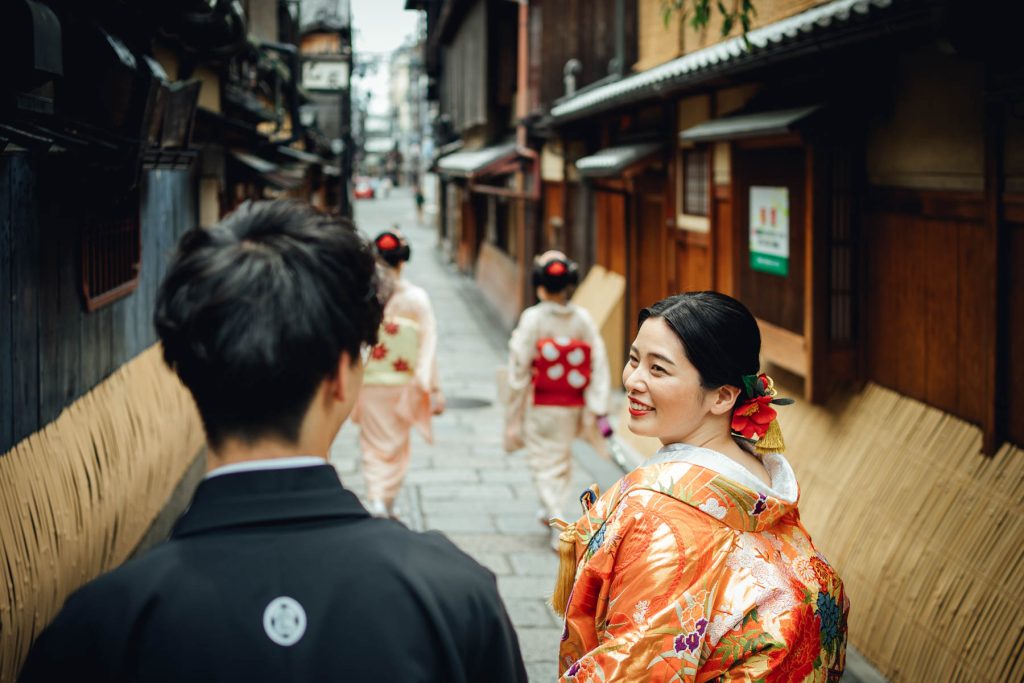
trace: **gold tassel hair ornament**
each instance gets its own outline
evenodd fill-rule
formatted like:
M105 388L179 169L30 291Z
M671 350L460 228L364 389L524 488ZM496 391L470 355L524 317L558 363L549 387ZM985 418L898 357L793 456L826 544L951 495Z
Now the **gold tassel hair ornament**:
M785 453L785 443L777 418L777 412L770 406L775 405L789 405L793 403L792 399L778 397L772 378L763 373L759 375L746 375L742 377L745 399L738 403L734 410L731 424L733 434L752 444L755 452L760 455L771 453L780 454Z
M576 523L570 523L558 518L553 518L548 521L551 527L560 531L558 552L559 558L559 564L554 591L551 597L551 605L557 614L564 617L573 587L578 563L576 551L576 544L578 536ZM583 491L579 499L585 516L601 495L597 484L593 484ZM592 530L585 540L589 541Z
M554 528L560 530L558 554L559 562L554 591L551 597L551 604L557 615L564 616L573 586L577 567L576 554L576 525L554 517L549 524Z

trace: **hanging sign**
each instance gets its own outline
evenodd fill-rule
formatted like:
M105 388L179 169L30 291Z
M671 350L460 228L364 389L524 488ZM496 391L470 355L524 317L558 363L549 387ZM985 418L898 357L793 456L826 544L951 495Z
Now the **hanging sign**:
M303 88L310 90L327 91L340 91L348 88L349 66L347 62L335 60L309 60L303 63L302 84Z
M783 187L751 186L749 200L750 213L749 224L749 238L750 266L752 270L781 276L788 276L789 252L789 212L788 189Z

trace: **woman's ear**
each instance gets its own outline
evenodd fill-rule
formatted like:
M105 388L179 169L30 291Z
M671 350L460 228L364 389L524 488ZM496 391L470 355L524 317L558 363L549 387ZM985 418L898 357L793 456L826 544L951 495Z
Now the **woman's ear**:
M713 391L713 402L711 408L712 414L718 415L727 414L732 411L740 395L741 391L739 388L731 385L724 385Z

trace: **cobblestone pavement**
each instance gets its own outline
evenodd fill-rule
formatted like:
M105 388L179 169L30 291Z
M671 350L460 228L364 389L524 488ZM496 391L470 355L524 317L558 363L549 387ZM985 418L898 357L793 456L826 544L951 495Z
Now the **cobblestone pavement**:
M505 359L506 332L493 322L471 281L443 263L433 230L416 225L412 199L408 192L396 189L389 198L358 202L356 218L361 229L371 235L398 222L409 238L413 254L405 275L429 292L439 322L439 368L441 385L450 403L458 403L460 399L480 399L489 405L476 408L452 408L434 421L435 443L431 446L414 433L409 475L397 501L399 516L412 529L437 529L497 575L499 588L517 631L531 682L554 682L561 623L547 603L557 569L557 557L548 545L548 532L535 518L540 505L521 451L507 456L501 448L502 411L496 403L495 370ZM332 459L345 485L360 495L365 491L359 467L358 431L355 425L345 424L332 450ZM615 466L600 459L581 442L576 449L573 492L597 481L604 489L621 475ZM567 502L565 510L576 510L578 505Z

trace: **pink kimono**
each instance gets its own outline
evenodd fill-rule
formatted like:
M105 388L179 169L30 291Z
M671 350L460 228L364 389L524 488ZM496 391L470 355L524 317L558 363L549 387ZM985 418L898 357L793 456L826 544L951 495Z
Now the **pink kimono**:
M389 510L404 480L409 461L411 428L415 425L428 442L432 442L431 419L431 391L437 387L436 357L437 341L436 321L428 296L423 289L399 278L386 307L377 345L373 348L364 373L363 387L352 420L359 424L362 467L371 508L381 504Z
M510 451L526 445L528 463L543 506L545 517L562 517L561 505L568 495L571 475L571 446L574 439L583 436L600 450L604 443L596 428L596 417L607 414L610 392L610 379L607 356L601 336L587 311L573 303L540 302L523 312L509 342L509 359L507 377L505 448Z

